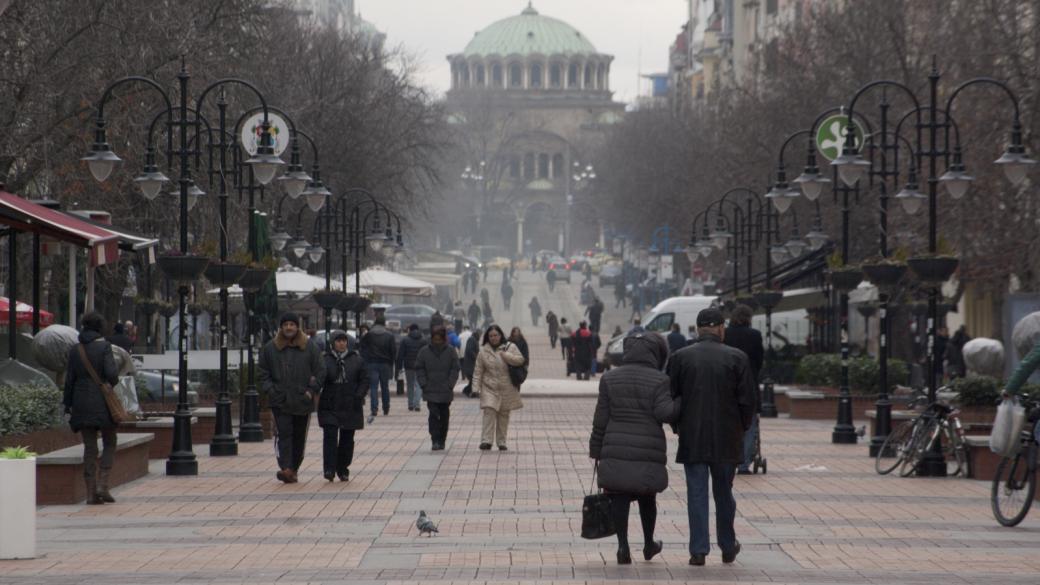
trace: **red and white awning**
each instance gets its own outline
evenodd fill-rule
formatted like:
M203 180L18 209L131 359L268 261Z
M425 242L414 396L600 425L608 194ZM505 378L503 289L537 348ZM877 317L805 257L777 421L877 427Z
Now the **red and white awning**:
M120 238L117 233L54 209L47 208L5 191L0 191L0 224L6 224L17 230L37 233L89 249L91 266L97 266L112 262L118 258Z

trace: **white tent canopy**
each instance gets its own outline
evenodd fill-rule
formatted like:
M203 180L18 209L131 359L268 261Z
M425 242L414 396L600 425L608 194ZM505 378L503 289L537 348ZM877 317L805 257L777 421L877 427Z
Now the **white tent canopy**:
M414 296L421 296L426 297L435 295L435 286L429 282L394 272L377 269L367 269L360 272L360 283L363 290L367 288L378 294ZM348 291L352 291L352 285L355 281L355 274L347 277Z
M301 296L305 296L316 290L325 290L325 281L324 277L315 276L302 271L292 270L279 270L275 275L278 294L282 295L292 293ZM332 278L330 290L342 290L342 278ZM230 296L240 296L242 292L241 288L236 285L228 289ZM353 276L348 281L347 293L354 293L353 282ZM364 286L364 280L362 280L362 287L360 293L364 295L370 294L372 290ZM214 294L219 293L219 288L208 291Z

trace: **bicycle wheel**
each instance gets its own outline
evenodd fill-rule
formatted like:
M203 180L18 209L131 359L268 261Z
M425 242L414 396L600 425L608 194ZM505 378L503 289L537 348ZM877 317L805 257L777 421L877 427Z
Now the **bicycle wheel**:
M1034 498L1036 487L1036 474L1030 472L1025 449L1011 458L1004 458L999 465L993 481L991 492L991 506L995 517L1001 525L1011 527L1020 523L1028 512Z
M877 455L875 467L878 474L885 475L897 468L903 461L906 455L906 448L913 434L915 421L911 420L902 423L893 430L886 439ZM884 454L893 455L885 458Z
M961 475L964 477L970 477L968 450L967 445L962 435L960 435L952 421L948 420L944 427L946 432L943 447L944 456L947 462L947 476L953 476Z
M906 455L901 463L899 473L901 477L907 477L915 472L920 462L935 440L937 440L941 430L938 419L932 418L918 424L910 443L907 447L907 451Z

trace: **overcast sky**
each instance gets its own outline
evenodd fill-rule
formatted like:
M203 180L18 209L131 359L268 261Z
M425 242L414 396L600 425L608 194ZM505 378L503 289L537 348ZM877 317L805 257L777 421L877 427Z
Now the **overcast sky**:
M534 0L533 5L541 14L563 20L581 31L600 52L615 56L611 70L611 85L617 101L630 101L639 93L638 75L666 71L669 47L686 19L686 3L682 0ZM420 82L440 95L450 87L450 71L446 56L461 51L477 31L498 20L518 14L527 6L527 0L356 0L362 17L387 34L387 46L392 47L402 46L421 62Z

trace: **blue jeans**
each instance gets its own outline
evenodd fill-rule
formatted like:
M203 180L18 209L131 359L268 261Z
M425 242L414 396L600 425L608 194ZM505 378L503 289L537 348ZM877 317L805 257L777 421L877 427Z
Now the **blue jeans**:
M749 470L754 460L756 453L755 445L757 433L759 432L759 415L755 413L750 427L745 433L743 441L743 451L744 457L743 462L739 467L740 470Z
M365 365L368 371L370 383L370 409L373 416L378 412L379 400L378 388L381 386L382 406L384 414L388 413L390 400L389 383L392 373L392 368L391 364L383 363L370 363Z
M416 409L420 408L422 397L422 389L417 380L415 369L405 369L405 376L407 392L408 407Z
M711 477L711 488L715 502L716 518L717 544L723 552L731 552L736 546L734 523L736 511L736 503L732 494L732 488L735 472L735 465L726 463L693 463L684 465L687 485L688 513L690 529L690 540L689 551L691 555L707 555L710 550L708 512L708 486L709 472Z

